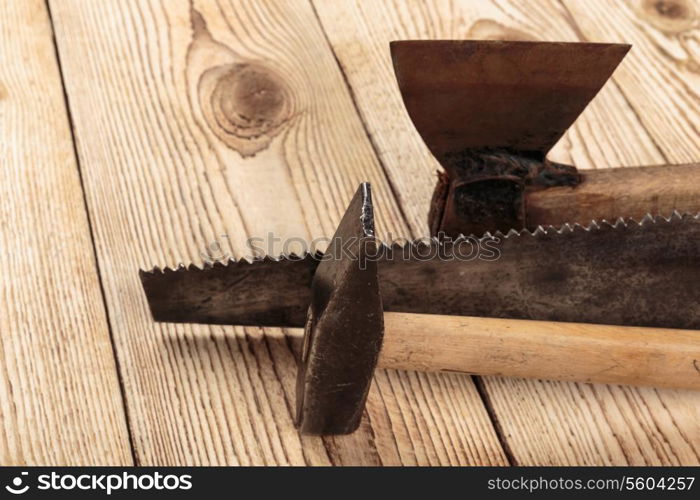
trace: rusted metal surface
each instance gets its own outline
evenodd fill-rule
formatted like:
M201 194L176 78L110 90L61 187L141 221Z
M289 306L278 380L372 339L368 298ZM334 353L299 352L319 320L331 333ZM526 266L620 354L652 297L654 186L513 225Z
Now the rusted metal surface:
M388 311L606 324L615 325L700 329L700 303L696 299L700 290L700 216L674 214L670 219L648 216L639 222L628 220L594 223L587 227L577 225L560 228L514 231L480 239L481 244L496 245L499 259L466 261L450 258L454 253L454 244L431 243L432 250L420 250L421 255L442 254L441 258L380 261L379 270L384 309Z
M297 378L297 424L301 432L308 434L346 434L354 431L359 424L381 347L383 328L383 313L377 278L377 263L367 257L376 255L376 247L370 185L364 182L359 188L339 225L330 245L313 278L311 300L304 335L304 340Z
M421 136L433 154L448 171L465 151L502 150L541 160L602 87L629 49L629 45L617 44L439 40L435 41L396 41L391 43L391 53L398 84L409 115Z
M423 140L447 172L439 179L431 208L429 223L433 235L443 232L450 236L526 227L526 196L528 192L553 186L573 186L581 182L575 167L548 162L544 157L602 87L629 49L630 45L612 44L443 40L439 41L396 41L390 45L396 76L407 111Z
M674 215L669 219L647 216L639 223L632 221L592 223L588 229L578 225L535 230L534 234L526 230L478 239L481 248L489 245L498 250L497 260L474 259L466 260L451 259L455 243L421 242L381 248L377 264L384 309L390 311L680 328L700 329L700 303L695 299L700 281L700 216ZM207 271L189 270L141 272L141 276L154 318L161 321L198 322L253 325L302 326L310 298L311 277L316 260L274 262L268 259L251 264L231 264Z
M304 326L307 308L311 299L310 286L318 261L313 254L300 256L267 257L251 261L243 260L235 262L207 264L200 268L195 265L140 271L140 276L153 318L157 321L272 326Z
M536 160L499 151L484 151L478 153L462 154L459 162L454 162L454 169L443 179L438 181L433 199L434 206L442 205L442 210L433 210L429 215L429 227L438 227L437 231L453 237L463 234L483 234L487 231L507 231L513 228L522 228L527 226L526 197L528 193L549 187L562 186L574 187L581 182L581 176L574 167L546 160ZM444 196L444 203L437 200L438 196ZM447 181L447 190L443 187Z

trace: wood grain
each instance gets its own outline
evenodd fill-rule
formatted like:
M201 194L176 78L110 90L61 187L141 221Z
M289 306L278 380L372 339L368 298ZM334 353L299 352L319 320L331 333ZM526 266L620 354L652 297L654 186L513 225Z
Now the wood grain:
M122 400L79 177L47 10L42 0L3 2L0 20L0 142L0 276L0 464L5 465L76 465L85 464L128 465L132 461Z
M136 455L140 464L501 464L507 461L475 386L468 377L378 371L360 431L351 436L324 439L300 437L292 425L295 366L292 341L283 330L152 323L137 276L137 268L251 253L244 240L250 236L309 239L331 234L359 181L371 181L378 206L380 234L404 235L409 228L354 107L343 78L309 2L303 1L220 2L152 1L92 2L73 0L50 3L71 109L115 344L123 374Z
M584 9L581 2L564 0L561 4L571 27L582 40L604 38L610 41L626 40L634 46L631 52L614 76L614 80L627 102L651 137L653 144L669 163L696 162L700 153L700 50L697 45L700 40L700 3L696 0L665 0L661 1L641 0L619 4L613 1L596 0Z
M527 194L526 217L528 227L535 229L538 225L551 225L560 226L566 223L588 224L592 219L613 221L620 217L631 217L639 222L646 214L670 216L674 212L697 214L700 210L700 186L696 183L700 177L700 163L695 164L654 166L588 170L583 172L583 182L575 188L565 187L554 187Z
M678 15L661 14L651 1L641 10L652 13L646 19L635 9L612 2L450 1L386 1L325 2L318 0L313 4L354 95L360 114L414 232L427 232L425 220L437 166L420 140L402 106L389 61L388 42L393 39L470 38L627 42L635 45L626 62L550 154L552 160L576 164L579 168L690 162L700 157L696 125L697 89L697 4L688 2L670 11ZM700 394L694 392L523 380L488 377L481 381L499 429L517 464L698 464L700 460Z

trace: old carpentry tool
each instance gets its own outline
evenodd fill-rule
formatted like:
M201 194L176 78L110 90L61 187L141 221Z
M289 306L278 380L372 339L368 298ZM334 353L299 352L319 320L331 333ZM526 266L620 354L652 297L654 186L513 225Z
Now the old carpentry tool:
M681 330L594 325L581 322L700 329L700 303L695 299L700 281L700 216L674 215L668 219L657 217L578 226L517 231L480 238L477 245L499 242L499 259L463 259L459 249L468 239L432 241L389 247L375 242L370 186L362 183L340 223L328 249L314 273L310 260L267 259L206 267L141 271L141 278L155 320L176 321L306 326L297 386L297 419L302 433L331 434L352 432L358 425L375 366L404 369L430 370L700 389L700 333ZM445 314L506 316L575 322L571 323L451 316Z
M623 217L642 217L645 213L668 214L673 210L696 212L700 209L700 164L623 168L577 171L576 167L548 161L546 155L600 89L629 50L629 45L611 44L484 41L399 41L391 43L391 52L398 84L408 113L425 143L444 169L435 188L429 218L430 234L482 234L487 231L527 228Z
M369 184L362 184L351 202L313 278L312 291L297 382L297 421L301 432L316 434L341 434L351 432L358 427L373 374L378 361L381 366L412 370L453 371L480 374L646 385L700 389L700 332L578 324L397 313L383 313L376 257L378 248L375 241L372 200ZM601 233L598 243L604 245L611 233ZM572 244L570 250L579 250L588 258L584 249Z

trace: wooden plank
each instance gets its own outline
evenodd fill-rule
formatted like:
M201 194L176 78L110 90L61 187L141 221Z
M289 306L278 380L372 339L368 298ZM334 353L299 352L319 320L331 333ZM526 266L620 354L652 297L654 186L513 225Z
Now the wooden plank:
M659 40L660 34L648 35L646 27L628 40L630 29L645 22L617 3L579 2L531 2L405 1L377 2L361 0L352 3L314 1L315 8L351 88L363 119L413 228L426 232L425 217L433 185L436 166L405 114L394 79L387 44L392 39L476 38L507 39L579 40L582 28L571 23L583 18L587 29L599 29L588 41L614 41L606 34L620 32L616 40L643 44L645 51L633 49L633 62L624 62L617 74L625 77L606 86L550 155L553 160L572 162L583 168L664 163L668 159L683 161L700 158L699 144L687 133L694 125L697 96L688 90L698 77L689 73L698 64L690 31L675 39L675 48L684 47L685 51L677 54L676 73L667 71L664 78L655 76L649 84L644 68L663 66L656 59L666 59L670 42L653 46L648 39ZM502 434L517 464L697 464L700 460L700 394L692 392L508 379L489 377L481 380ZM676 107L659 101L659 96L669 92ZM683 122L678 133L673 125L679 113ZM642 93L635 81L645 81ZM687 68L682 75L678 67Z
M123 405L97 271L52 36L51 27L44 2L33 0L22 2L2 2L0 21L0 146L0 276L0 462L4 465L77 465L82 464L131 465L131 454Z
M406 234L408 228L370 144L310 4L306 1L216 2L159 1L91 2L73 0L50 3L76 131L83 173L114 335L123 373L135 447L140 464L322 464L335 463L376 464L501 464L506 459L471 378L386 371L377 373L361 430L353 436L326 439L299 437L292 423L295 368L292 343L283 330L228 327L152 324L137 276L138 267L202 260L208 253L247 255L246 237L266 235L271 230L278 238L312 238L331 234L359 181L372 181L380 218L380 233ZM207 248L214 240L222 247Z
M700 2L696 0L669 0L661 2L645 1L622 3L604 0L596 0L587 5L574 1L562 1L569 24L581 40L605 39L614 42L625 40L634 46L628 56L615 74L614 79L624 97L652 138L652 142L669 163L697 162L700 157L700 52L697 45L700 38L697 29L700 18Z

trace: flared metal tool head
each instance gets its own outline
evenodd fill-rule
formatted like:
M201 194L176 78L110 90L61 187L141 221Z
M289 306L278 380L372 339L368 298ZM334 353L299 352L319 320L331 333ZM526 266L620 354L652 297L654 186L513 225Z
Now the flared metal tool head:
M391 42L391 50L396 76L407 111L422 139L446 171L440 175L432 200L428 221L432 235L443 233L452 236L489 231L528 227L526 199L529 192L559 186L576 186L582 180L574 166L557 164L546 159L546 155L602 87L629 49L630 45L586 43L436 40Z
M508 150L531 158L542 159L598 92L631 47L621 44L453 40L430 41L393 41L390 46L395 73L406 108L415 126L432 153L447 170L451 168L453 158L473 150Z
M380 350L383 333L383 312L377 276L376 246L370 185L364 182L357 191L340 223L329 247L317 269L312 282L312 296L304 336L304 341L297 379L297 424L301 432L309 434L344 434L352 432L358 427Z

